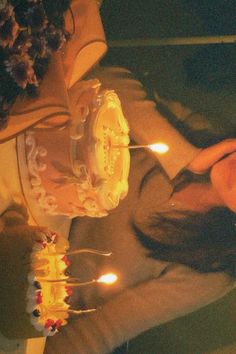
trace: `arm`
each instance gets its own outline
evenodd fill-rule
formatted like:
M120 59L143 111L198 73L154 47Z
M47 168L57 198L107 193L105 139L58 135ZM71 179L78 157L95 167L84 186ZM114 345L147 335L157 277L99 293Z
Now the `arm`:
M169 145L169 151L163 155L155 155L171 179L175 177L179 171L189 164L199 152L200 150L193 146L156 110L156 107L154 102L147 99L146 94L140 82L134 80L128 70L117 68L100 68L93 73L92 76L97 78L101 81L103 89L114 89L120 98L125 117L127 118L131 132L131 138L135 140L138 144L149 144L157 142L163 142Z
M233 286L233 282L225 275L221 273L216 274L200 274L189 269L183 266L176 266L162 277L158 279L153 279L148 282L143 283L133 288L126 290L97 310L96 314L76 319L63 329L61 333L54 337L49 339L45 354L58 354L60 346L64 348L64 354L69 354L77 352L81 354L101 354L110 353L114 348L119 346L126 341L155 326L159 325L196 310L214 301L227 293Z

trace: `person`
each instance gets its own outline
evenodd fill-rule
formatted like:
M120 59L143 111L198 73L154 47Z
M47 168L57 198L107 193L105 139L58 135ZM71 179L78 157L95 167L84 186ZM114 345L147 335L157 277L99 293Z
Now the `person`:
M125 115L129 122L131 139L138 144L154 142L158 139L168 144L169 152L165 155L157 157L144 150L137 150L132 153L129 183L129 194L109 216L101 219L81 218L74 220L70 234L71 249L82 247L90 247L114 252L110 258L104 258L93 255L83 255L73 259L71 273L83 280L93 279L109 270L118 274L119 280L113 287L94 285L81 289L70 299L77 308L97 307L97 311L92 314L72 319L64 329L53 338L48 338L45 353L61 353L65 354L80 353L99 354L108 353L125 341L152 327L171 320L206 305L224 295L234 287L235 188L232 176L235 163L235 139L218 142L202 150L188 142L155 108L154 102L149 101L140 83L133 79L128 71L118 68L100 69L91 74L102 82L103 88L114 89L120 97ZM71 42L72 60L69 54L62 60L55 55L48 74L42 82L40 98L27 105L27 111L18 101L8 121L8 127L1 132L0 139L4 140L45 119L45 104L51 101L58 109L51 115L57 119L42 123L57 126L64 124L70 114L67 109L67 105L72 105L78 88L77 81L81 78L73 75L69 62L76 59L76 44ZM24 218L22 230L29 230L25 221L27 214L20 211L12 202L7 190L3 197L4 208L8 209L13 225L15 216L20 224ZM54 88L47 98L48 84L53 76ZM90 4L94 10L95 1L86 2L82 0L73 3ZM17 115L24 118L21 126L14 119ZM25 116L31 107L31 112L39 112L34 119L34 115ZM61 91L57 90L60 82L65 83ZM55 105L59 98L64 98L61 105ZM64 73L60 67L64 62ZM55 76L55 69L60 74ZM65 111L65 115L58 114Z
M234 287L236 271L235 254L235 238L236 206L235 189L236 139L232 137L228 139L209 132L204 148L194 146L168 122L167 118L157 110L153 101L148 100L141 83L134 79L129 71L121 68L99 68L89 76L99 78L104 89L114 89L120 98L124 113L129 123L131 142L139 144L152 143L158 141L166 142L169 147L168 153L157 156L144 149L137 149L132 152L128 195L106 218L96 219L85 217L73 220L69 238L72 249L87 247L113 252L109 259L90 255L85 255L72 259L71 274L82 281L97 278L101 274L112 271L118 275L118 282L110 287L98 285L82 288L71 297L71 304L79 309L97 307L97 312L71 319L69 323L61 332L47 340L45 354L59 353L62 347L64 354L78 353L101 354L109 353L126 341L151 328L198 309L223 296ZM189 114L182 123L190 130L188 119L195 125L194 116ZM203 134L204 121L198 117L199 133Z

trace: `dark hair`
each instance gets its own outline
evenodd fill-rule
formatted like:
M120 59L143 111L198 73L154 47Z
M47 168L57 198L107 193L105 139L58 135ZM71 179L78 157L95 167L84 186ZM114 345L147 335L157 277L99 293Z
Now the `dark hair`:
M144 234L135 222L132 222L132 228L137 238L145 248L149 251L148 256L152 258L175 263L180 263L190 267L200 272L216 272L223 271L235 278L236 276L236 215L227 208L221 207L211 208L207 213L188 212L188 211L183 212L177 211L178 217L174 217L165 213L157 213L152 216L150 224L150 235ZM160 232L164 234L162 238ZM160 238L165 240L163 243Z
M9 114L9 109L19 95L37 96L39 84L46 72L50 61L52 52L60 50L62 46L71 36L65 29L63 13L69 8L71 0L8 0L5 5L0 7L0 112L0 128L4 128L7 123L7 119Z
M157 213L151 217L148 227L150 234L143 233L143 225L136 224L134 219L130 224L135 235L140 242L148 251L149 257L170 262L183 264L192 268L200 272L214 272L223 271L236 279L236 215L227 208L213 208L206 213L202 213L186 211L174 211L175 213ZM236 137L236 128L234 124L230 119L222 120L221 127L218 123L215 130L214 124L208 129L194 129L184 121L175 116L175 114L168 109L168 104L163 103L163 101L156 98L155 92L156 84L153 78L140 73L139 77L144 85L150 99L155 101L158 112L162 114L170 124L176 128L188 141L197 147L204 148L215 144L225 139ZM183 170L172 182L174 188L174 192L180 190L192 182L201 183L207 183L210 181L209 174L203 175L195 175L187 170ZM235 64L231 64L231 69L235 69ZM205 77L201 75L201 83ZM192 114L200 113L193 110Z
M131 226L136 237L149 252L149 257L170 262L183 264L192 268L200 272L216 272L223 271L232 277L236 279L236 214L225 207L215 207L204 213L185 211L174 211L175 215L173 218L173 213L156 213L150 218L149 229L151 234L145 234L139 226L132 221ZM157 104L158 109L173 126L193 144L198 147L204 148L217 143L226 138L235 137L236 133L235 129L231 129L231 134L218 134L213 131L205 130L196 131L192 129L183 122L178 120L173 113L169 111L167 107L161 104ZM182 189L187 185L193 182L198 183L206 183L210 182L209 172L204 175L196 175L187 170L183 170L172 182L174 189L173 193Z

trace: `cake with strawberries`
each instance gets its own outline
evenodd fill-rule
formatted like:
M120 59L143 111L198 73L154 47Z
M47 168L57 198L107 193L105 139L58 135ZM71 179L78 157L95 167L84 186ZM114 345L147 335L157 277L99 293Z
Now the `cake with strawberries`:
M114 91L101 91L97 83L95 93L86 96L86 104L81 106L77 117L73 117L73 122L62 129L40 129L28 131L24 134L25 157L32 194L40 207L46 214L55 215L65 215L69 217L82 216L101 217L106 215L110 210L115 208L128 192L128 179L130 163L129 149L121 147L129 145L129 128L122 111L120 100ZM22 136L20 142L22 146Z
M9 339L18 339L53 336L60 330L61 326L67 325L68 316L75 316L86 313L90 313L97 310L95 308L87 309L73 309L70 305L70 300L72 293L83 286L99 283L112 284L118 279L115 273L102 274L98 279L89 279L83 282L76 278L67 276L66 271L70 263L68 257L73 257L82 253L88 253L95 254L99 256L110 256L112 252L106 252L93 249L85 248L68 251L69 244L67 240L46 228L36 227L21 223L11 227L3 228L1 232L0 239L1 244L0 251L0 280L1 284L0 299L0 334Z
M20 237L16 232L1 235L0 262L0 282L5 285L1 287L0 298L0 331L6 338L24 338L53 335L58 331L60 327L66 324L69 313L68 297L70 296L71 290L67 283L67 277L65 273L68 263L65 253L69 243L61 237L58 243L56 233L47 231L46 233L38 233L37 239L32 243L31 235L23 232Z

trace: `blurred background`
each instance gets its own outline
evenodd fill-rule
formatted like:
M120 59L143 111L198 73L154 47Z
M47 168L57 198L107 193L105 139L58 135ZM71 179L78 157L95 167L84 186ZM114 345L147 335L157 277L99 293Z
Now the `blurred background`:
M215 121L227 120L236 121L235 111L236 75L236 44L213 44L209 45L141 47L121 48L110 48L103 61L105 65L121 65L133 71L149 91L156 89L160 96L181 102L196 111L200 111ZM154 38L200 36L211 36L236 34L236 4L234 0L109 0L104 0L101 10L104 26L108 41L120 39L128 39L132 41L138 38Z
M155 90L163 98L180 102L194 111L205 115L213 125L229 130L236 126L236 44L213 44L209 45L141 47L119 48L111 47L103 60L102 65L116 65L128 68L142 81L151 96ZM102 17L108 43L120 39L130 39L131 42L138 38L153 38L232 35L236 35L236 0L108 0L104 0L101 10ZM236 291L232 291L228 296L196 312L151 330L130 341L128 347L128 354L236 354ZM115 354L127 353L127 345L115 350Z

